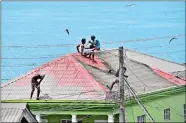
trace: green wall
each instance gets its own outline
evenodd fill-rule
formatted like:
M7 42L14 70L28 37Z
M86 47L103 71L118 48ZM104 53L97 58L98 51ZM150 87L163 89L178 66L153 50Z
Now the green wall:
M155 122L183 122L184 120L184 116L183 118L184 113L184 109L183 106L185 103L185 94L184 92L182 93L162 98L158 98L158 100L154 100L145 102L143 103L146 108L152 116L154 118ZM141 106L134 104L136 105L133 105L127 106L127 118L128 122L136 122L137 120L137 116L139 116L145 114L141 108L139 107ZM168 109L166 108L170 108L170 120L164 120L164 109ZM147 122L150 121L146 115L146 120Z
M82 119L83 117L83 122L87 123L85 122L92 123L93 123L95 119L98 120L107 120L108 119L107 115L94 115L90 116L89 114L89 116L85 115L80 115L82 116L78 116L78 119Z
M154 118L155 122L182 122L184 121L184 117L183 116L184 110L183 106L185 103L185 93L183 92L181 93L177 93L176 95L168 96L163 96L163 98L158 98L153 100L145 101L143 103L146 108L152 116ZM130 122L137 122L137 116L139 116L145 114L138 104L130 104L132 105L128 105L126 109L127 111L127 121ZM95 119L96 120L107 120L107 115L96 116L96 115L91 116L85 115L78 115L77 118L79 119L83 118L84 120L82 121L93 123ZM59 123L61 119L71 119L71 115L48 115L47 118L49 122L57 122ZM166 108L170 108L170 120L166 121L164 119L164 109L168 109ZM119 117L118 115L113 116L115 117L114 121L117 122ZM146 122L148 122L150 121L146 115Z
M61 119L71 119L71 115L47 115L46 117L48 120L48 122L55 122L60 123Z

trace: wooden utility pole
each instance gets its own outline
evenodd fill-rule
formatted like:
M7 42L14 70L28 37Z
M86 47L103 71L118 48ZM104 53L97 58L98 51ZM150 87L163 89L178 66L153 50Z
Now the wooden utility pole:
M123 47L119 47L119 102L120 106L119 113L119 121L120 123L124 123L125 121L125 112L124 101L125 103L124 96L124 73L123 66L124 62L123 55Z

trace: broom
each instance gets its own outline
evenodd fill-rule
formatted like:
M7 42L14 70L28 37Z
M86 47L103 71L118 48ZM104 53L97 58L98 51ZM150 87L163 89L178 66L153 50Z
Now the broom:
M42 97L45 98L50 98L49 95L50 94L44 93L40 88L41 94L42 92L44 96ZM43 74L42 79L40 82L44 79L45 75L44 76ZM37 85L36 87L38 89L39 89ZM40 84L39 83L39 85L40 85Z

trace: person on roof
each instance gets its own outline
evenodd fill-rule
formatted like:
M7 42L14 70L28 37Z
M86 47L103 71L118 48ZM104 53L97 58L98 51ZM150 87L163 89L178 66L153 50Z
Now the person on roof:
M88 42L92 45L91 46L93 51L96 52L94 51L99 51L101 47L100 42L100 41L95 39L97 38L93 35L91 37L91 41ZM90 54L92 55L92 59L94 62L94 53Z
M119 68L115 74L115 78L116 77L114 81L110 87L107 85L107 88L111 91L114 85L119 83ZM125 75L126 69L127 71L126 67L123 67L124 78L129 78L127 77L129 76Z
M84 37L81 41L81 44L77 45L76 47L78 52L82 54L81 55L85 56L86 57L91 58L91 55L93 52L92 48L94 48L93 45L90 45L90 47L86 47L85 44L86 44L86 40Z
M93 35L91 37L91 41L88 42L91 43L93 46L95 51L96 50L100 50L101 47L100 42L100 41L95 39L97 38Z
M37 89L37 98L35 99L39 100L40 90L40 84L43 79L44 79L45 75L41 76L40 74L36 74L36 75L32 77L31 82L31 86L32 90L30 95L30 99L32 99L33 94L35 90L36 87ZM38 82L38 80L39 80L39 81Z
M86 39L84 37L81 41L81 44L80 44L76 46L78 53L82 53L80 54L83 55L85 47L86 41ZM82 50L79 50L79 46L80 48Z

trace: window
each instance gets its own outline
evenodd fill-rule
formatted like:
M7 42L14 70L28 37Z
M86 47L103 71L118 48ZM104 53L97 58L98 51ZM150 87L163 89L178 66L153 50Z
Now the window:
M184 122L186 123L186 104L184 104Z
M170 108L166 109L164 111L164 120L170 120Z
M145 115L142 115L137 117L137 122L140 123L145 123Z

